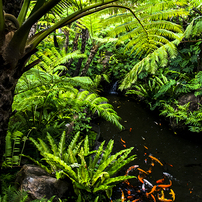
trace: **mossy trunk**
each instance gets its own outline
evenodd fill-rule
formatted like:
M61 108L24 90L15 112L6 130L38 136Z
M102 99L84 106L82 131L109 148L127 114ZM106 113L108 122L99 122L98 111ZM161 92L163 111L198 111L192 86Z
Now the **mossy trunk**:
M82 37L81 52L83 54L85 52L86 44L88 37L87 39L88 34L88 30L86 29L82 29ZM74 76L78 76L81 68L81 63L82 65L83 58L79 58L76 69L73 75Z
M93 46L90 52L90 54L84 67L81 72L80 76L86 76L87 72L94 57L98 50L99 46L99 44L98 46L97 44Z

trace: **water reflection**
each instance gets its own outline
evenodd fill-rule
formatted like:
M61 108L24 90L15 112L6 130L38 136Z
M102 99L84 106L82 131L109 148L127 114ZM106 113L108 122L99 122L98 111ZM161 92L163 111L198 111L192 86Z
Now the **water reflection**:
M148 148L149 152L162 161L164 165L163 167L159 166L152 175L153 178L158 179L162 178L162 172L170 173L173 177L173 183L172 188L176 194L176 201L195 202L201 202L202 200L202 146L200 137L191 133L183 134L174 133L163 120L151 112L145 109L139 104L125 97L121 97L114 95L108 95L104 97L107 97L118 113L122 118L121 122L125 128L123 131L120 131L110 123L104 122L100 122L101 134L104 140L108 140L112 138L115 140L114 147L114 152L124 148L121 142L121 137L125 142L126 147L134 147L136 148L132 151L137 154L137 158L133 164L137 164L142 168L146 167L144 154L145 150L145 146ZM152 178L150 182L155 183ZM132 166L131 164L126 167Z

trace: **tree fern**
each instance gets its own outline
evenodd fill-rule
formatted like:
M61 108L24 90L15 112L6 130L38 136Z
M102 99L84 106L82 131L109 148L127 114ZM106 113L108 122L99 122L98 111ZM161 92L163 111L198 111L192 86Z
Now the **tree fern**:
M27 128L26 130L36 127L39 131L42 130L44 134L52 124L55 125L55 130L63 125L64 128L65 121L69 122L74 120L73 113L79 114L86 106L88 110L88 115L96 112L101 116L107 120L115 124L120 128L123 128L119 122L119 118L116 113L109 104L104 104L104 102L107 102L107 99L100 97L96 94L85 91L80 92L72 86L77 85L82 87L92 89L92 80L86 77L62 78L56 75L50 74L46 72L39 70L33 69L23 76L17 86L15 99L13 105L13 109L18 111L13 119L18 116L23 117L24 115L24 121L15 129L19 130L19 128ZM33 133L37 130L33 130L32 134Z

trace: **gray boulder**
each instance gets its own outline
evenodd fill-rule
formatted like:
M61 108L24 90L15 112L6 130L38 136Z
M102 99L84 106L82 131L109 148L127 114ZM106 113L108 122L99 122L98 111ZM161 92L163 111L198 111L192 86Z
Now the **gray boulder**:
M55 199L62 198L67 194L71 186L71 181L63 180L57 180L56 178L52 177L45 171L41 168L37 166L33 165L24 165L17 175L16 182L17 187L21 190L23 189L29 193L29 200L32 200L44 198L50 199L53 196L55 196Z

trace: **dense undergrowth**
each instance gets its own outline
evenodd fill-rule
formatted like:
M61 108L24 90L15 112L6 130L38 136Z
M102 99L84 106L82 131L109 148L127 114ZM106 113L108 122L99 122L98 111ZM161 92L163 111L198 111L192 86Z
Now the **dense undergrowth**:
M202 115L201 100L202 90L201 33L202 28L201 19L201 5L197 5L198 13L184 1L171 2L160 2L158 6L148 1L146 6L142 4L134 8L141 23L131 20L131 14L118 10L113 11L109 18L105 20L93 15L71 24L50 35L38 47L38 52L31 57L29 64L38 61L35 67L24 73L16 86L13 104L13 113L10 119L6 142L6 147L2 169L1 180L2 194L0 198L0 202L15 201L26 201L29 194L23 191L14 190L15 173L26 163L33 162L58 179L71 179L74 195L58 201L109 201L112 194L113 187L118 183L136 176L117 176L117 172L125 165L135 159L135 155L130 156L131 148L112 154L113 140L109 141L104 148L105 141L103 141L96 151L95 144L98 139L98 132L92 129L92 123L98 116L114 124L121 130L123 126L119 123L121 119L106 98L98 96L103 89L102 82L119 81L120 89L129 94L136 95L147 103L151 110L158 110L160 115L165 117L173 128L187 130L198 133L202 131ZM42 32L56 19L50 14L39 22L37 30ZM42 199L34 201L54 201L54 196L50 199ZM39 150L34 153L29 150L35 147Z

